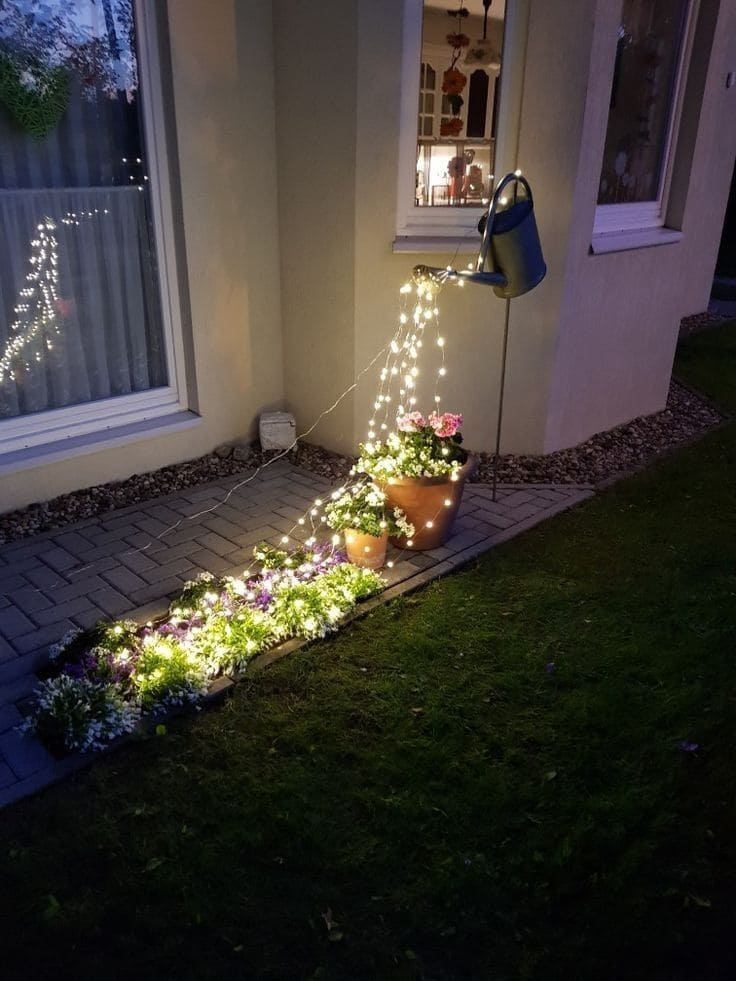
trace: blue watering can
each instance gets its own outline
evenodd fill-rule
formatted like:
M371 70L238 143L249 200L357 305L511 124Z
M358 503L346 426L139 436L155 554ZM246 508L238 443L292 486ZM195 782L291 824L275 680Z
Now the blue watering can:
M438 283L464 280L493 286L496 295L505 299L515 298L528 292L540 283L546 273L546 265L544 261L535 218L532 192L528 181L519 173L510 173L503 178L494 191L488 213L481 218L478 228L482 235L481 245L474 270L462 271L419 265L414 268L413 274L415 281L429 280ZM504 196L504 190L513 182L512 203ZM520 184L524 189L525 195L519 199L517 191ZM487 262L491 267L490 271L485 269Z

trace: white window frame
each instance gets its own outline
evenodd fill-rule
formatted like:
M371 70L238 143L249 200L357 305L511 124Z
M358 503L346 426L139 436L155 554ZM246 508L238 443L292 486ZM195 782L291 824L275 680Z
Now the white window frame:
M665 138L660 183L656 200L642 202L600 205L596 206L593 235L603 235L642 230L664 228L666 222L676 145L683 105L688 69L690 63L700 0L688 0L682 39L670 104L671 108ZM604 145L606 135L604 130Z
M143 132L153 224L153 234L157 260L157 273L168 384L154 389L0 420L0 462L4 454L155 419L186 409L186 376L179 293L180 286L175 257L174 221L165 135L166 119L159 63L159 36L155 5L142 0L133 0L136 23L139 89L141 96Z
M476 227L479 219L486 209L482 206L457 208L425 207L414 205L418 107L422 53L423 0L404 0L403 33L397 196L397 221L394 251L446 251L449 245L448 240L467 237L468 251L476 251L478 246ZM506 0L503 47L495 149L496 178L517 168L518 142L530 0Z

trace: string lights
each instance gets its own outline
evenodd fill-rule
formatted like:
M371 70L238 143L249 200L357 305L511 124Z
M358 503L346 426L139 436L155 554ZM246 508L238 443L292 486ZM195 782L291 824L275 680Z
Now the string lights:
M377 388L367 426L365 449L372 453L375 440L382 441L383 434L395 430L397 418L414 409L419 400L418 394L424 381L423 363L427 349L427 330L433 330L434 337L429 349L437 352L438 362L432 371L432 400L438 413L442 399L439 388L447 375L445 338L440 331L440 311L437 298L443 284L434 280L414 284L406 281L399 289L399 311L394 333L385 349L385 360L379 371ZM322 524L326 522L322 499L316 498L281 539L281 545L289 545L299 533L308 530L307 546L316 541ZM351 468L348 480L331 494L331 499L336 500L348 491L356 492L364 478ZM440 511L453 505L451 498L445 498L438 512L426 520L425 528L432 529ZM332 535L332 544L337 547L343 541L339 535ZM409 549L414 545L413 539L409 538L404 542ZM459 479L454 470L449 476L453 482ZM388 561L387 566L392 567L394 562Z
M20 369L27 371L32 365L23 354L39 336L48 351L53 350L54 335L58 335L57 309L58 297L58 244L54 232L57 225L49 218L45 218L36 226L37 236L30 241L32 250L29 260L30 269L25 278L26 286L19 291L19 299L14 308L16 318L11 325L9 337L0 360L0 383L6 378L16 381L16 372ZM39 348L33 360L40 362L42 354Z
M9 336L0 358L0 384L6 380L18 382L20 371L28 372L35 363L42 363L44 349L49 352L53 350L55 342L60 336L59 310L61 305L58 293L59 276L58 267L58 241L55 234L57 223L49 217L44 217L36 227L36 235L30 242L29 270L25 278L26 286L19 291L18 300L14 308L16 319L11 323ZM108 209L96 209L88 211L68 212L61 218L61 224L79 226L82 220L95 218L101 214L108 214ZM30 355L30 349L36 340L40 341L34 354Z

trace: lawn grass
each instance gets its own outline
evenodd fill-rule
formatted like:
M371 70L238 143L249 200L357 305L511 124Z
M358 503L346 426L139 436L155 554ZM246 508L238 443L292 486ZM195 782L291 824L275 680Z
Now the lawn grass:
M736 832L734 659L736 624L736 426L729 425L569 513L495 550L467 568L248 679L222 708L170 725L165 735L124 749L75 778L0 814L2 977L351 979L562 978L718 979L734 976ZM678 373L736 410L736 328L735 324L688 340L678 358ZM682 740L699 745L693 753L679 748Z

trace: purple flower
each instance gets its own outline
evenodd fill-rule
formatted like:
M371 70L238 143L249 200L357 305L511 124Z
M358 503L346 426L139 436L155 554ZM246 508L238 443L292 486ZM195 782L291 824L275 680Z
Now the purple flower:
M692 753L696 752L699 748L699 744L697 743L685 740L683 740L678 743L678 748L682 751L688 753Z
M554 674L556 670L556 666L554 662L548 662L545 666L546 673L550 674Z

